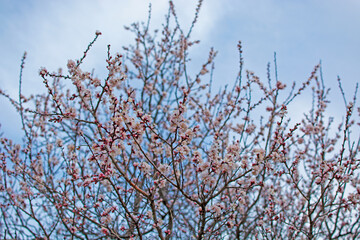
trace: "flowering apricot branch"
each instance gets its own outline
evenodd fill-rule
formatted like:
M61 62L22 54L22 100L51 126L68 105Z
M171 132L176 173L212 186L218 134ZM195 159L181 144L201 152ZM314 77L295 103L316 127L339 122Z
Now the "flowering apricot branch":
M236 45L239 53L239 72L233 85L218 89L213 74L217 52L212 47L197 71L189 71L189 49L200 42L190 39L203 5L199 0L189 32L183 30L176 15L174 2L170 0L168 14L161 30L150 31L151 11L147 23L131 25L125 28L135 34L134 44L123 48L121 53L113 54L109 45L107 49L106 74L102 79L83 69L83 64L100 34L98 30L79 60L69 60L66 71L50 72L43 67L39 73L47 90L44 94L28 97L21 95L21 86L25 55L21 61L19 100L15 100L0 89L0 94L10 101L19 113L23 124L24 140L20 145L1 135L0 142L0 238L27 239L294 239L356 239L360 237L360 218L358 212L360 201L360 139L357 135L360 109L356 112L356 90L351 103L347 101L341 85L340 90L345 102L344 121L337 127L333 128L334 118L328 118L328 91L322 78L321 63L315 66L309 78L297 87L280 81L275 54L273 73L268 63L266 82L249 70L243 71L244 64L241 42ZM306 94L308 87L312 91L313 105L299 122L294 122L288 112L299 95ZM29 102L34 104L24 108Z

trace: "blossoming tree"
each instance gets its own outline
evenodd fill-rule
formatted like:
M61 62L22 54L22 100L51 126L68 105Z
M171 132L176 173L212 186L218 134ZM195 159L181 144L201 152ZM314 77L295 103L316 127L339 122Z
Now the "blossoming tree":
M266 82L262 81L251 71L244 72L241 43L238 44L239 58L239 73L232 85L218 91L212 86L215 52L212 48L198 73L189 73L189 49L198 42L190 39L201 5L200 0L190 30L185 32L178 23L174 6L171 0L169 11L162 29L151 34L148 24L134 24L127 29L135 34L135 44L124 48L122 54L113 54L108 45L106 79L100 79L81 68L87 54L101 33L97 31L94 39L79 60L68 60L67 71L50 72L44 68L39 71L48 93L25 98L21 93L21 81L18 101L1 91L2 96L9 99L20 115L24 137L20 145L2 136L0 142L0 212L0 238L25 239L290 239L360 239L360 214L359 139L350 133L358 130L360 109L355 108L356 93L349 103L345 97L344 121L336 129L326 115L328 89L324 85L319 64L299 87L288 87L277 79L276 69L273 77L269 67ZM313 106L300 123L291 122L287 109L308 86L312 86ZM22 71L25 59L25 54L21 66Z

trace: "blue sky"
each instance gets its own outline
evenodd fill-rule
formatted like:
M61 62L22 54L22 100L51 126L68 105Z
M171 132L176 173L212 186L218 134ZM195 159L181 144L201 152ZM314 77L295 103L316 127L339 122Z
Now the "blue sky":
M330 107L331 112L336 113L343 107L337 87L337 74L341 77L346 92L351 96L356 82L360 82L360 1L354 0L204 0L198 24L194 30L193 39L201 39L201 45L195 48L193 58L195 66L207 58L209 48L213 46L219 52L216 62L215 82L219 84L232 83L237 72L238 56L236 45L238 40L242 40L245 60L245 68L253 71L262 78L266 78L266 64L273 59L273 52L277 52L278 69L280 80L287 83L305 81L315 65L322 59L325 81L332 89L333 102ZM90 68L101 69L104 65L107 44L111 44L114 51L121 51L121 47L131 42L132 36L122 27L136 21L143 21L147 19L149 0L104 0L100 1L78 0L51 1L39 0L30 1L20 0L0 0L0 73L0 87L15 98L18 91L18 77L21 56L25 50L28 54L23 77L24 94L36 93L43 90L42 82L38 74L39 67L45 67L51 71L66 66L67 60L79 58L96 31L100 30L103 34L93 49L86 63ZM19 135L20 123L17 115L5 99L0 97L0 122L6 135L13 137ZM194 0L174 0L180 21L186 29L191 22L196 4ZM154 28L160 27L168 8L167 0L153 0L152 5L152 24ZM303 98L298 101L296 107L308 105L309 101Z

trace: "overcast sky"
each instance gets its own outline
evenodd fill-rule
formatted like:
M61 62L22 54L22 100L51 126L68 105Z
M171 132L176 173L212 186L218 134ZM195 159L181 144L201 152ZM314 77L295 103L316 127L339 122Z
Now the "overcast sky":
M314 66L322 60L325 81L332 88L333 104L330 109L334 112L342 107L336 81L338 74L343 81L344 87L348 94L352 94L356 82L360 82L360 0L204 0L198 23L194 30L193 39L201 39L201 45L196 47L193 58L196 63L207 58L209 48L213 47L219 51L214 81L220 84L232 82L237 71L238 57L236 46L238 40L242 40L245 60L245 68L253 71L263 79L266 75L266 64L272 61L274 52L277 52L278 69L280 80L289 84L293 81L302 82L308 78ZM93 37L96 30L100 30L103 34L91 52L86 64L95 69L103 67L105 58L107 44L111 44L114 51L121 51L121 46L129 44L133 37L122 27L137 21L146 21L149 2L148 0L93 0L64 0L60 1L36 0L0 0L0 87L15 98L18 91L18 78L20 61L24 51L28 53L23 80L24 88L23 92L27 94L42 91L42 82L38 74L39 67L45 67L52 71L65 66L68 59L78 59ZM20 122L17 115L11 108L6 99L0 97L0 121L7 136L15 137L19 134ZM180 22L186 30L189 26L197 3L192 0L174 0ZM168 8L167 0L153 0L152 5L152 28L160 27ZM304 104L299 101L298 106Z

